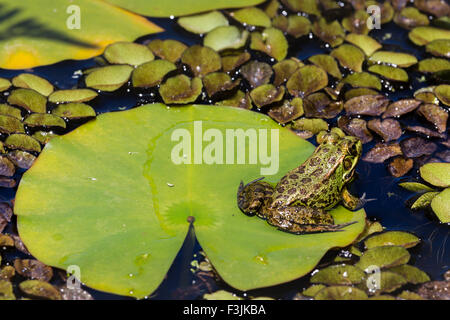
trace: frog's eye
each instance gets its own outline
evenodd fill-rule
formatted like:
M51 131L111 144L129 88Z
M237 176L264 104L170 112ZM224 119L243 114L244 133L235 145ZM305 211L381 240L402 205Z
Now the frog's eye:
M353 164L352 160L348 157L349 158L345 158L343 163L344 167L345 170L349 170L352 166Z

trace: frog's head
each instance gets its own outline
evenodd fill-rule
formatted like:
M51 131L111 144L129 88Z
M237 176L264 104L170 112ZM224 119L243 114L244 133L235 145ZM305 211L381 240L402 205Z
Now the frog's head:
M352 178L357 164L361 156L362 152L362 145L361 140L357 138L352 136L344 136L338 143L339 149L343 152L344 156L342 163L343 167L343 179L344 183L349 182Z
M241 181L237 194L238 204L239 209L244 213L249 216L253 216L258 212L260 208L263 203L264 195L264 183L260 183L258 182L264 178L260 178L251 182L244 186L243 182Z

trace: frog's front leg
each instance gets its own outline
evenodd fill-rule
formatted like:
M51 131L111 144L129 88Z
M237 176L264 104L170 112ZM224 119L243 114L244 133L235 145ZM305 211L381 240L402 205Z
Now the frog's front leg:
M363 207L366 202L371 200L365 200L365 196L364 194L362 198L359 198L351 194L345 186L342 191L342 202L344 206L345 207L350 210L357 210Z
M335 225L332 216L327 212L322 209L312 208L301 206L288 206L286 207L277 208L272 210L272 214L268 216L267 221L270 224L277 227L281 230L287 232L297 234L324 232L331 232L338 231L347 226L355 222L344 224Z
M272 199L272 195L274 191L274 187L268 183L261 181L264 178L261 178L251 182L244 186L243 182L241 181L238 191L237 198L238 206L243 213L247 215L252 216L256 214L262 218L266 218L264 215L265 210L260 210L265 207L268 207Z

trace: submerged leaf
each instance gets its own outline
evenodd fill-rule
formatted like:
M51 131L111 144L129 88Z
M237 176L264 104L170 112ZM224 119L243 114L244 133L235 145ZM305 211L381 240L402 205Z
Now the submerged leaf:
M399 177L403 176L407 173L413 168L414 162L412 159L407 159L403 157L397 157L391 161L388 166L388 170L391 174L391 175L395 177Z

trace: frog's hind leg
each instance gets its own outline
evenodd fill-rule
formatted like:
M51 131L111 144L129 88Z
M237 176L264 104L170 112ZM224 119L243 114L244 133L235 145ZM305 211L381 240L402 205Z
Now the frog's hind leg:
M272 199L272 195L274 191L273 186L266 182L260 181L265 178L260 178L253 181L244 186L242 180L238 189L237 198L237 203L239 208L243 213L247 215L252 216L256 214L261 215L260 208L267 206Z

